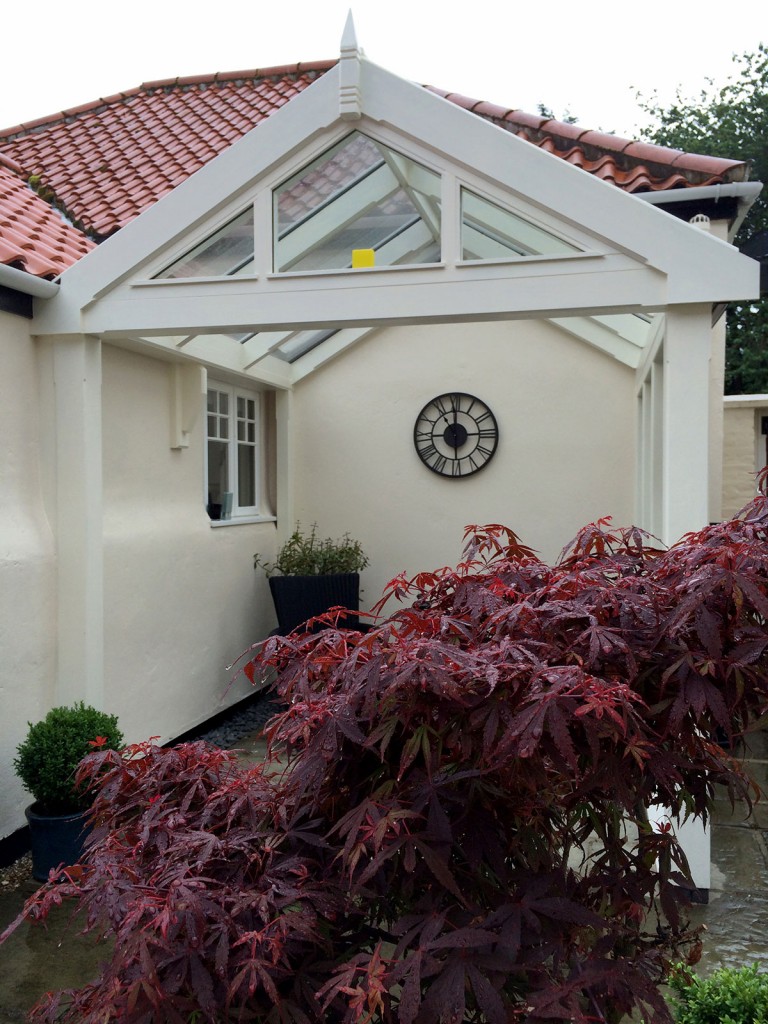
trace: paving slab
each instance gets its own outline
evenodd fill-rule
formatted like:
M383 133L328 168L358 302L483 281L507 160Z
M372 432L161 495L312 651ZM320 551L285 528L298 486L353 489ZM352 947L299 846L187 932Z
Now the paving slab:
M48 991L80 987L98 977L99 967L110 956L112 945L94 934L82 935L84 921L73 917L72 904L56 908L50 915L46 926L23 923L0 948L0 1024L25 1020L29 1010ZM27 898L34 893L38 885L32 878L14 893L0 894L0 933L16 918Z

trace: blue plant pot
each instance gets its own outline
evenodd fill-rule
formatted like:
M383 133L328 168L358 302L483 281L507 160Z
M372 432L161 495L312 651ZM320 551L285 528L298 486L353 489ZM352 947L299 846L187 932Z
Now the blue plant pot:
M60 865L69 866L77 863L82 859L85 843L89 830L86 824L87 812L82 812L66 815L51 815L43 812L39 803L35 802L24 810L29 825L32 857L32 876L39 881L48 881L50 870Z

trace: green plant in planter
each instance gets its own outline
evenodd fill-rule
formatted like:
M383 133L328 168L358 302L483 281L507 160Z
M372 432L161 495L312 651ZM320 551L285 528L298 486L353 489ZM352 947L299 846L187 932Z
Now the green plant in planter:
M76 790L74 785L75 771L82 758L96 749L119 749L123 742L123 733L118 729L117 718L86 705L82 701L69 707L57 707L50 710L44 719L34 724L30 723L27 738L17 747L17 756L13 762L16 773L42 810L51 815L73 814L87 809L93 800L90 793Z
M681 964L676 967L670 979L670 984L677 996L671 1000L676 1024L768 1024L768 973L758 973L757 965L735 969L724 968L716 971L708 978L697 977L689 968Z
M347 532L338 540L328 538L321 540L317 533L317 523L313 524L308 533L302 532L301 525L297 523L295 530L281 547L274 563L263 562L257 553L254 557L254 567L263 569L268 577L277 576L314 576L361 572L369 563L360 542L351 538Z

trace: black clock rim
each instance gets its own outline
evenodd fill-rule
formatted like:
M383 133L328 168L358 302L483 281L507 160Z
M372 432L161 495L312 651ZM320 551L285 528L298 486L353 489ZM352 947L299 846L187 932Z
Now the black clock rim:
M442 478L449 479L462 479L475 475L485 469L492 460L498 448L499 436L498 422L494 413L485 401L470 393L461 391L450 391L436 396L424 404L418 414L414 423L413 440L415 451L421 463L429 470ZM449 399L453 397L465 398L478 403L491 419L493 431L493 444L489 454L481 464L464 472L456 474L446 472L431 465L424 457L419 448L417 437L417 429L420 421L427 409L444 399ZM461 462L461 458L446 457L445 465L453 465ZM476 422L475 418L472 414L468 414Z

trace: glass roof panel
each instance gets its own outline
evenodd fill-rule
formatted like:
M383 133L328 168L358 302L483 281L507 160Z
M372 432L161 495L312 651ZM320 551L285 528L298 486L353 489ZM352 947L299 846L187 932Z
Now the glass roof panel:
M242 213L157 275L155 279L187 279L199 277L236 276L252 273L254 256L254 218L253 207L251 206Z
M440 261L440 175L383 145L355 131L276 189L273 195L274 219L274 268L276 272L350 268L353 249L374 249L375 266L430 263Z
M549 231L502 207L477 195L468 189L461 188L461 205L462 211L461 230L462 260L490 260L533 255L559 255L581 251L574 245L565 241Z
M302 331L294 334L280 345L274 352L275 356L289 363L293 363L302 356L338 333L337 329L327 329L315 331Z

